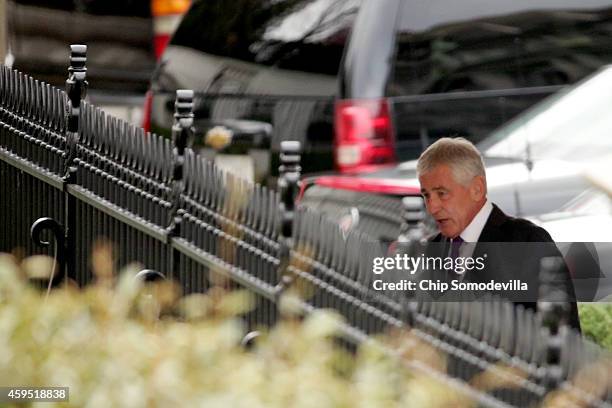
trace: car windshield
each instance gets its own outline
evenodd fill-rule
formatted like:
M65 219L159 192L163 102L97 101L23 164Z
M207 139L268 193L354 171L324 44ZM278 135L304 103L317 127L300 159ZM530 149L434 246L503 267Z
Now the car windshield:
M337 74L343 48L359 6L360 0L243 0L239 1L211 0L196 1L178 27L170 43L171 45L191 48L207 54L284 69L333 75Z
M555 159L573 162L585 163L602 160L612 154L612 120L610 116L610 106L612 106L612 67L607 67L575 86L562 91L493 132L490 136L478 145L479 150L487 157L503 157L541 159Z

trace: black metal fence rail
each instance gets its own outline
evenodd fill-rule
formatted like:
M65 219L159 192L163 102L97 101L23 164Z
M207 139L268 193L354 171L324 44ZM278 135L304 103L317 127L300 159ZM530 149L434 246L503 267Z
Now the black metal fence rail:
M452 388L465 393L483 406L529 406L539 403L552 389L563 389L578 404L610 407L609 374L601 364L607 355L599 348L586 346L579 335L556 322L554 313L543 316L502 301L443 303L430 303L372 289L372 259L386 254L382 245L357 232L343 232L338 225L315 211L293 207L299 175L299 145L284 144L278 193L220 171L214 164L194 154L188 147L193 134L192 91L178 91L172 141L123 122L81 100L86 90L84 47L73 46L67 93L2 66L0 73L0 223L0 251L10 251L20 246L25 254L40 252L29 236L31 227L39 245L54 240L47 253L58 256L62 268L60 276L85 285L92 281L88 258L93 244L102 235L114 243L121 265L134 260L179 282L185 293L204 291L220 283L233 288L246 288L256 296L256 308L244 317L250 329L272 325L279 317L279 297L286 292L298 293L303 314L319 308L332 308L344 317L343 335L352 343L373 342L400 358L421 342L447 355L445 371L412 360L406 362L420 372L440 379ZM502 386L487 388L474 383L479 374L496 372ZM394 345L376 341L376 334L393 332ZM591 375L589 381L601 386L584 389L584 376ZM409 241L416 238L404 229Z

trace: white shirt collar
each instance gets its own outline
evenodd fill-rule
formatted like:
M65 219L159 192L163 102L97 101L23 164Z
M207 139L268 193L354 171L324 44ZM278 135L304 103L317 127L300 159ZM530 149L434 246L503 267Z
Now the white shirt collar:
M483 206L472 220L470 224L459 234L464 241L465 242L477 242L486 223L493 209L492 203L487 199Z

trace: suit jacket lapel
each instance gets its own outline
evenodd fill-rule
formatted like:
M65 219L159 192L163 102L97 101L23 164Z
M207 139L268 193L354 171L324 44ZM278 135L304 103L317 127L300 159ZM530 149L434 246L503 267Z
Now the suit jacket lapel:
M480 235L477 243L472 255L473 258L481 257L485 255L485 251L500 250L499 245L488 245L488 243L502 242L506 240L503 235L501 226L510 218L493 203L493 209ZM485 282L495 278L497 274L495 273L500 267L494 263L500 259L500 254L487 254L487 266L481 271L466 275L469 280L475 282Z
M500 242L504 241L503 234L500 228L500 226L506 222L509 217L505 214L493 203L493 209L479 237L478 242Z
M497 244L493 249L491 245L484 245L481 243L502 242L506 241L501 226L510 218L493 203L493 209L480 235L473 252L472 257L474 258L483 256L485 251L500 249ZM487 254L488 260L490 264L481 271L473 271L464 277L465 281L478 282L485 282L496 277L495 271L499 269L499 265L494 265L497 260L501 259L499 254ZM448 255L450 241L439 233L431 241L436 249L434 254L430 252L430 255L440 256L443 258ZM454 277L450 271L445 274L447 279Z

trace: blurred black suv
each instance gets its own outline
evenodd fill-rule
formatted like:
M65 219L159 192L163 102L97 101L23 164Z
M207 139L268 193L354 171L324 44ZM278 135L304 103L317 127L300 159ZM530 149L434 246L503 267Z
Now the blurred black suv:
M335 169L352 173L416 157L429 143L442 136L461 135L476 143L495 128L564 85L575 82L612 60L612 9L609 0L472 0L460 2L433 0L196 0L174 35L154 74L147 102L145 126L155 133L170 135L175 89L196 89L196 145L201 154L218 158L250 158L232 164L260 181L271 178L277 166L280 140L300 140L304 146L303 169L304 173Z

